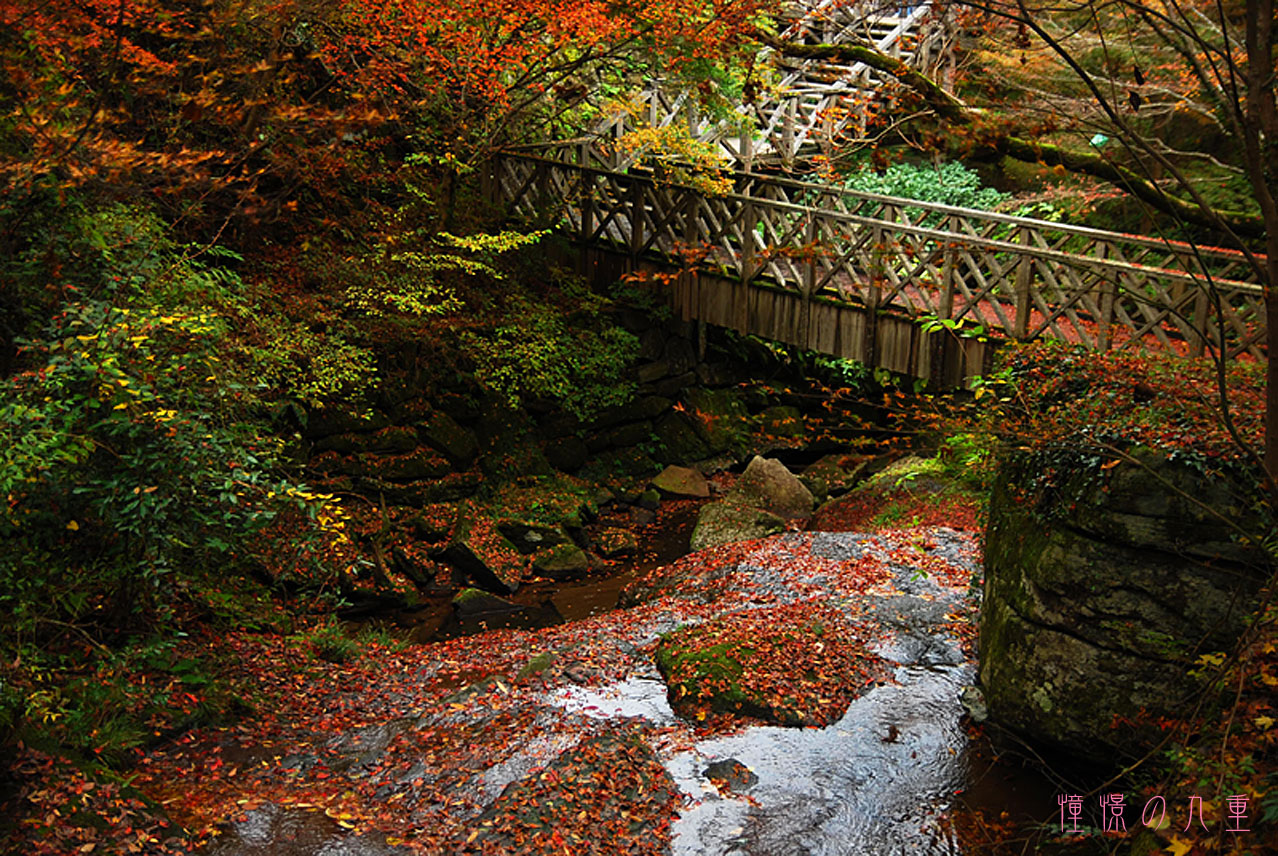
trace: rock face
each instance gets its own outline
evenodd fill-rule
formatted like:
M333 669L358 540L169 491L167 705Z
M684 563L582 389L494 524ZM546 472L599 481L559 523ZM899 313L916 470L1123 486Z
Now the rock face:
M980 634L981 678L991 718L1032 738L1100 761L1138 754L1154 740L1153 718L1174 715L1177 707L1200 687L1189 673L1200 654L1228 650L1243 629L1243 622L1267 573L1261 555L1231 540L1229 530L1208 508L1229 520L1242 520L1245 513L1223 478L1206 477L1153 451L1136 451L1137 463L1103 463L1094 457L1081 463L1041 462L1024 453L1005 464L992 496L985 552L986 575Z

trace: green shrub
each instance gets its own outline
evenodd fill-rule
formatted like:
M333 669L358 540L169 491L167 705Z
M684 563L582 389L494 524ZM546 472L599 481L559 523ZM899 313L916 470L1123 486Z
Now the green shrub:
M620 328L606 326L601 329L594 319L579 319L580 326L571 327L562 312L551 306L534 304L518 297L507 314L508 320L485 337L469 332L462 335L463 346L476 365L476 380L504 397L514 407L525 397L546 397L554 399L583 420L607 407L627 402L636 387L624 374L639 352L638 337Z
M981 210L994 210L1011 198L1008 194L983 186L978 174L957 162L946 162L937 166L904 163L894 164L879 174L865 166L845 180L844 187L849 190ZM921 208L906 212L916 224ZM924 219L924 223L930 224L938 219L935 215Z

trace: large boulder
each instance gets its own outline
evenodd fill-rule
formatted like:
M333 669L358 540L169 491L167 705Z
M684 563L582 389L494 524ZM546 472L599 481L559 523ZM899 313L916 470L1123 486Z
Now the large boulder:
M672 465L665 468L662 472L652 479L651 483L663 496L682 499L691 498L707 498L710 494L709 485L706 479L699 471L686 467Z
M421 426L420 431L421 437L432 446L444 454L456 465L467 465L478 453L478 445L473 435L459 425L451 416L441 411L436 411Z
M451 540L438 553L439 558L455 567L473 581L478 587L490 592L509 593L516 591L528 572L530 563L507 538L501 534L491 516L481 508L471 502L461 507Z
M783 518L805 518L812 514L814 506L813 494L780 462L755 455L727 498L742 504L751 505Z
M709 712L745 715L786 726L826 726L844 715L850 702L884 672L880 660L866 650L865 643L837 611L821 603L809 601L762 610L746 610L728 614L697 625L681 627L661 638L656 651L656 664L668 686L668 699L674 712L691 719L704 719Z
M690 549L695 551L730 543L760 538L785 531L786 520L765 510L728 500L704 504L699 511L697 522L691 537Z
M1201 655L1231 650L1270 570L1263 555L1236 542L1226 521L1246 521L1245 506L1223 478L1208 476L1156 452L1137 450L1132 461L1109 460L1091 451L1046 460L1024 452L1005 463L992 495L985 550L986 575L980 634L981 678L991 718L1033 739L1101 761L1139 754L1158 739L1157 719L1174 717L1202 687L1193 666Z

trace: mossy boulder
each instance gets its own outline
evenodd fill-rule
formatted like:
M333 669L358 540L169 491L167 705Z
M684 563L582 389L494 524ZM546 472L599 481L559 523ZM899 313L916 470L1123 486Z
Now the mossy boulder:
M684 392L683 398L691 416L694 429L706 443L712 452L721 452L731 448L747 429L749 414L744 402L736 391L727 389L713 390L695 387Z
M797 407L785 405L774 405L764 410L758 417L759 429L763 434L783 438L797 438L803 436L806 429L805 423L801 412Z
M784 531L786 527L785 519L762 509L731 500L724 500L703 505L699 511L697 522L690 540L690 549L695 551L730 543L760 538Z
M809 602L732 613L695 626L679 628L661 638L656 651L656 664L667 684L669 702L675 711L688 719L703 720L708 713L742 714L786 726L828 725L842 716L851 700L884 672L881 660L867 651L863 641L838 613L825 605Z
M621 556L633 555L638 552L638 539L632 531L626 529L610 527L601 530L595 535L596 548L600 555L606 558L613 558Z
M503 530L514 531L515 527L537 528L544 533L562 526L569 531L578 530L598 516L600 494L597 488L586 481L566 475L561 474L553 476L538 476L521 478L517 483L503 485L490 502L493 515Z
M314 411L308 414L303 434L309 437L326 437L332 435L352 433L356 434L369 433L388 427L391 421L385 414L378 411L359 413L337 408Z
M1161 736L1154 723L1160 717L1172 718L1202 687L1192 672L1199 656L1232 649L1270 571L1263 553L1232 540L1230 527L1212 518L1192 500L1197 497L1223 511L1240 504L1222 477L1202 474L1161 454L1138 450L1129 462L1080 451L1074 456L1013 455L1002 466L991 501L985 551L986 579L980 632L981 678L991 718L1036 740L1103 762L1140 754Z
M657 445L655 456L660 462L667 464L683 464L702 459L711 454L711 448L698 434L690 418L679 412L670 412L655 423L654 429Z
M555 580L578 579L586 575L590 568L590 559L587 553L575 544L564 543L541 550L533 555L533 568L538 574Z
M490 592L476 588L464 588L454 596L451 603L455 612L459 619L467 619L482 615L506 614L522 611L527 607L512 602Z
M530 563L500 532L491 516L482 508L474 503L466 503L459 511L458 519L450 542L437 554L440 559L452 565L475 582L478 587L490 592L507 593L516 591L527 575Z
M814 484L822 484L828 496L836 497L846 493L857 485L860 480L868 462L869 457L843 454L829 454L803 469L800 478L814 495L818 492L812 488Z
M578 438L570 436L557 438L547 442L544 447L544 454L549 464L556 470L566 473L575 473L585 464L590 451L586 444Z
M435 411L420 426L421 438L446 456L456 465L464 466L475 458L479 450L475 437L468 431L460 426L450 415L441 411Z
M408 452L418 445L418 436L416 430L407 426L385 426L365 432L350 432L322 437L314 445L315 451L334 451L343 454L378 452Z
M473 471L448 473L437 478L407 481L398 481L372 476L356 478L353 486L360 492L371 497L382 497L390 504L410 506L424 506L436 503L445 503L465 499L475 495L483 481L481 475Z

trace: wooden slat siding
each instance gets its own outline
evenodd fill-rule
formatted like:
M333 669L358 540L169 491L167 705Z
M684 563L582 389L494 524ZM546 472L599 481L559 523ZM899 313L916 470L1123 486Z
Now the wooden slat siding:
M1204 293L1194 270L1150 267L1142 261L1177 263L1185 254L1148 239L867 194L849 194L832 188L750 175L737 177L737 192L709 199L686 187L657 182L641 171L621 174L561 161L506 155L494 162L495 187L512 213L535 220L559 197L558 211L575 233L628 250L632 265L665 258L679 245L707 245L713 250L707 265L724 271L739 285L815 299L838 298L862 313L858 355L874 364L927 366L934 377L944 372L932 364L950 362L949 352L923 346L921 337L873 330L880 317L869 310L874 304L890 316L972 318L993 330L1076 340L1089 348L1190 349L1198 339L1195 323L1205 316L1198 297ZM732 327L761 335L771 330L783 341L823 343L820 347L846 349L845 335L834 345L808 307L751 296L724 310ZM1225 325L1232 352L1263 355L1265 338L1261 313L1261 290L1255 283L1216 277L1222 296L1221 316L1212 323ZM1194 255L1212 270L1244 271L1238 253L1204 248ZM944 215L939 226L921 226L906 208ZM768 257L759 256L760 240L752 224L761 225ZM795 203L799 198L820 200L823 209ZM710 310L698 299L688 311L703 314ZM574 160L590 161L587 150L573 151ZM1177 315L1193 315L1194 325ZM563 207L565 197L578 203Z

